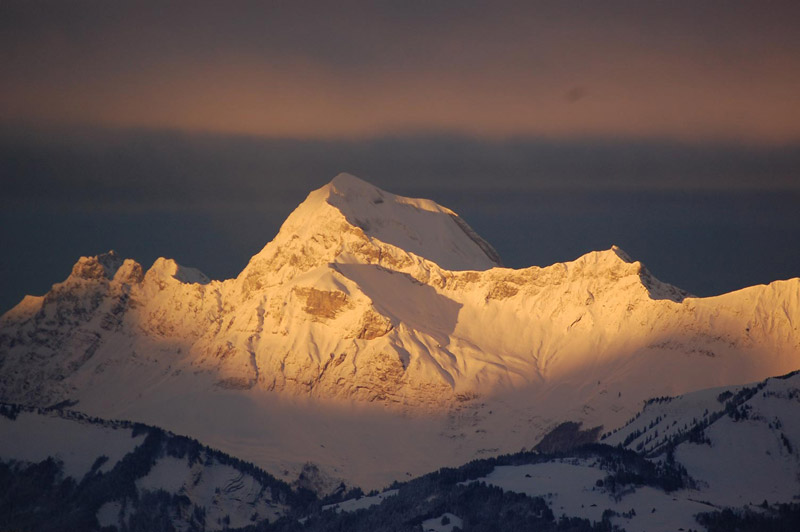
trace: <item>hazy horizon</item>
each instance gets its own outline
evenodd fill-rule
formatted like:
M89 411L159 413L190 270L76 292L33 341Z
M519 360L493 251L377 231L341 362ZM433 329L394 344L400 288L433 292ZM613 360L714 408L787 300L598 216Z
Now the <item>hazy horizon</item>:
M66 137L28 130L0 134L0 172L4 177L2 248L6 251L0 260L0 310L6 311L26 294L40 295L67 276L78 257L115 250L148 266L161 255L220 279L235 276L252 256L274 237L284 219L309 193L345 170L396 194L430 198L456 211L498 250L506 265L517 268L572 260L584 253L617 244L661 279L704 297L800 274L800 212L800 189L793 177L800 167L800 151L793 147L750 149L724 144L703 145L663 141L585 139L578 141L527 138L500 143L456 135L386 138L355 141L311 141L214 135L192 135L171 131L110 131L81 129Z

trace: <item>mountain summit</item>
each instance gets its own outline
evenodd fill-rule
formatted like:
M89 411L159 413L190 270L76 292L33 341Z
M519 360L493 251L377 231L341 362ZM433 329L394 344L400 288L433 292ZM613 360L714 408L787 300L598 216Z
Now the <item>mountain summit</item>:
M454 212L427 199L411 199L389 193L351 175L342 172L321 190L326 202L340 212L349 224L362 230L366 236L396 247L431 261L447 270L483 270L502 265L497 252Z
M386 192L352 175L341 173L325 186L310 193L306 199L286 220L275 239L251 260L241 276L258 289L277 278L282 279L334 261L359 263L380 264L396 269L429 262L448 270L485 270L502 265L497 252L452 211L429 200L407 198Z
M228 438L214 428L216 422L250 434L246 419L259 417L264 401L304 398L325 406L377 404L384 408L452 415L446 428L435 429L436 437L458 438L464 459L483 448L518 450L558 418L614 426L636 411L642 400L655 395L673 395L708 387L749 382L794 370L800 363L800 279L777 282L711 298L696 298L659 280L618 248L588 253L571 262L517 270L502 268L497 253L452 211L433 202L393 195L345 173L311 194L286 220L275 239L264 247L235 279L216 281L167 259L158 259L150 269L112 253L79 259L70 276L42 297L28 297L0 319L0 400L39 405L78 401L83 411L97 416L136 419L188 434L266 465L272 463L238 437ZM492 401L503 400L513 414L490 417ZM339 440L339 457L353 457L352 440ZM299 427L274 446L298 446ZM216 421L199 423L199 407ZM382 472L380 459L368 467ZM304 416L283 420L290 425Z

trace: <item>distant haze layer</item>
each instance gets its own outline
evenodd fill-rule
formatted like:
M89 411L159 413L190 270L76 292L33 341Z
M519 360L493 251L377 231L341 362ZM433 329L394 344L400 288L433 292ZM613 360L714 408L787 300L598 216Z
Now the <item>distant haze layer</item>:
M800 275L800 150L795 146L754 148L735 144L678 143L673 141L605 140L559 141L531 138L495 142L454 135L390 137L352 141L281 140L159 131L76 129L51 131L5 129L0 136L0 227L0 307L4 312L27 294L42 294L62 278L80 255L94 255L112 249L148 265L160 256L168 256L220 280L238 274L249 258L275 236L281 222L311 191L344 169L406 196L431 198L454 209L497 249L507 266L548 265L616 244L647 265L659 278L699 295L710 295Z

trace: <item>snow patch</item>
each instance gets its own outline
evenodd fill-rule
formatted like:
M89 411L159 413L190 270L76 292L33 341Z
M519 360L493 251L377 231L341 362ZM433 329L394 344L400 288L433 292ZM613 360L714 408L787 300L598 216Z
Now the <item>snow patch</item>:
M326 505L321 508L324 510L334 510L337 512L351 512L371 507L379 504L385 499L397 495L399 490L395 489L391 489L373 496L368 496L347 500L336 504Z
M426 520L422 522L422 528L423 532L451 532L456 528L463 529L463 520L457 516L451 513L445 513L438 517Z

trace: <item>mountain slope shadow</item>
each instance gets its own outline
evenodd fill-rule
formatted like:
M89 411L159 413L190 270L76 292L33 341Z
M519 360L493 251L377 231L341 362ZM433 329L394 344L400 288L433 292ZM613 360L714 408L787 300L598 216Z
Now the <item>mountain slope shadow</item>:
M364 294L371 299L376 310L390 318L395 325L402 323L415 330L431 335L445 345L449 341L448 337L454 332L462 304L440 294L432 287L421 283L408 274L389 270L377 265L355 264L336 264L335 268L343 275L357 284Z

